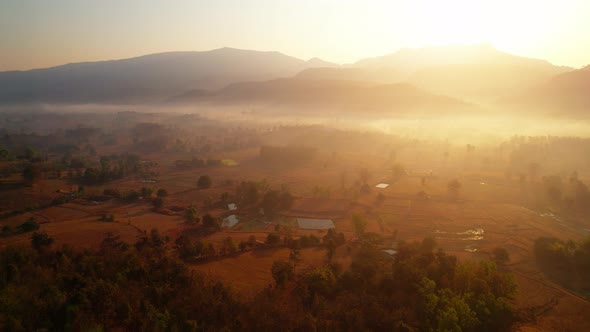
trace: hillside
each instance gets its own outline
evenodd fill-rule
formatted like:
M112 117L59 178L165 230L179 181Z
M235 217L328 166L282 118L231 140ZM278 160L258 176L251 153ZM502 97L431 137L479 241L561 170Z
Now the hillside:
M323 107L345 109L360 109L374 111L394 110L397 112L420 111L458 110L471 108L472 106L450 97L435 95L419 89L409 84L378 84L356 81L333 80L278 79L264 82L248 82L234 84L215 92L208 93L201 90L190 91L171 99L170 102L178 104L197 103L222 104L228 105L251 104L266 106L282 106Z
M383 84L401 82L404 77L400 71L396 69L388 68L371 69L367 68L346 67L328 68L323 67L321 68L313 68L307 69L297 74L294 78L305 80L338 80L366 82L381 83Z
M489 102L530 88L552 78L554 76L564 72L564 68L547 65L532 66L520 64L474 64L469 63L445 65L425 68L417 70L407 81L423 89L433 92L480 102Z

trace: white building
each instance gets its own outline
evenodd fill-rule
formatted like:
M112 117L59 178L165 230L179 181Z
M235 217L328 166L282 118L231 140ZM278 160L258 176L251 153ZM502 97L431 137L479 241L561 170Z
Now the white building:
M222 220L222 227L226 227L230 228L235 226L235 225L239 223L239 220L237 216L235 215L230 215Z

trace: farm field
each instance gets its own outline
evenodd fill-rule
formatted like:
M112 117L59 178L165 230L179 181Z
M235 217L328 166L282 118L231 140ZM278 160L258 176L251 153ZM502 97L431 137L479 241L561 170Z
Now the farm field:
M179 168L174 161L191 159L187 152L149 153L143 156L145 163L156 165L149 175L136 174L99 184L83 184L83 195L77 194L78 183L70 178L42 178L27 186L17 174L1 180L9 185L0 190L0 196L13 198L0 204L3 214L0 224L15 230L29 220L36 220L40 230L54 239L54 248L67 245L77 249L99 248L107 233L132 244L156 231L172 254L179 252L177 239L184 237L212 246L216 255L187 260L190 269L204 273L231 286L244 298L251 298L273 284L272 266L275 261L290 260L290 250L284 246L286 240L313 236L321 242L328 234L328 230L306 230L298 228L296 218L330 219L345 241L328 257L328 250L323 244L302 248L296 272L305 273L331 262L346 270L359 247L359 237L353 221L355 215L362 215L367 223L363 231L381 238L380 247L394 250L399 243L433 238L438 246L464 263L493 258L493 249L500 247L506 250L511 259L500 268L513 274L519 290L514 302L520 315L526 318L516 326L522 331L589 328L590 324L575 321L577 316L590 315L590 302L575 292L552 281L541 272L535 260L534 247L537 238L546 237L582 241L590 235L590 221L581 213L562 214L539 198L538 191L542 189L543 181L524 181L506 175L499 169L464 164L460 159L453 164L432 155L424 159L417 158L410 148L398 153L395 160L377 148L373 151L318 151L319 155L305 162L281 163L265 161L260 155L260 149L248 147L224 152L211 152L208 157L214 160L232 160L216 166ZM234 214L240 223L231 228L207 229L202 222L187 222L186 213L192 208L200 221L207 215L218 221ZM288 192L291 198L288 207L272 212L265 211L265 194L272 191ZM31 233L18 233L0 238L0 248L30 244ZM248 184L258 187L257 203L247 202L243 196ZM253 242L257 242L230 254L226 253L228 240L235 245ZM449 182L455 179L462 184L455 197L449 196ZM203 189L197 184L203 175L211 179L211 185ZM266 245L271 234L279 234L278 244ZM165 190L160 207L155 206L159 189ZM403 162L405 170L401 175L394 168ZM69 198L67 202L59 204L51 203L63 197ZM125 197L134 192L139 194L131 201ZM236 210L228 210L229 203L236 203ZM380 183L388 184L383 188L374 187ZM430 161L425 168L424 160Z

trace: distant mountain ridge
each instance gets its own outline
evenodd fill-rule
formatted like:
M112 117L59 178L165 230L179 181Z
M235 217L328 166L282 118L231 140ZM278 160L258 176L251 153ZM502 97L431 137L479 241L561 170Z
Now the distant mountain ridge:
M366 68L404 68L409 74L423 68L457 64L503 64L533 66L554 66L547 61L538 59L522 57L499 51L490 45L484 44L479 45L462 45L434 46L419 48L405 48L393 53L381 56L359 60L355 63L347 66ZM572 70L572 68L567 68L567 70Z
M339 65L315 58L306 61L276 52L265 52L227 48L198 52L167 52L119 60L75 63L35 70L0 72L0 105L26 103L49 103L148 104L161 102L230 104L249 102L260 104L319 105L359 108L383 108L402 105L407 108L436 107L435 100L444 108L469 105L541 107L558 111L563 108L582 109L589 107L590 66L577 70L567 67L555 66L546 61L517 56L499 51L488 45L440 46L401 50L387 55L359 60L353 64Z
M574 68L555 66L546 61L517 56L499 51L488 45L471 45L469 46L438 46L412 49L406 48L387 55L359 60L355 63L332 69L314 68L303 71L297 77L313 79L355 79L380 83L394 83L407 82L428 91L477 102L488 102L520 92L542 83L556 75L574 70Z
M299 71L315 66L331 66L335 65L319 59L313 59L308 62L276 52L265 52L225 48L201 52L172 52L147 55L128 59L93 62L74 63L50 68L21 71L0 72L0 103L42 102L67 103L151 102L161 100L190 89L217 89L236 82L266 80L295 75Z

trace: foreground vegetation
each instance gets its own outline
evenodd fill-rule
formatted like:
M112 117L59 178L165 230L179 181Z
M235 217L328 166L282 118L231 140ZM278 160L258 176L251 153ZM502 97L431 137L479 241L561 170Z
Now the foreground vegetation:
M393 259L368 243L358 244L349 270L331 263L294 275L293 262L277 261L271 270L277 284L265 290L248 302L241 301L232 290L221 282L191 271L179 260L158 232L153 231L133 245L123 243L116 236L108 235L97 250L75 251L66 247L55 250L51 248L53 240L44 233L32 233L32 248L9 248L0 253L0 325L11 332L44 329L52 331L77 330L110 330L116 328L131 330L213 331L218 330L312 331L316 330L479 331L507 330L514 321L515 316L510 300L517 290L511 276L498 271L495 264L489 261L461 264L441 250L435 252L431 238L419 243L401 244L397 256Z
M590 297L590 238L580 242L576 242L571 240L565 241L556 238L548 237L543 237L535 240L535 256L538 264L541 268L550 278L567 287L583 293L587 298Z

